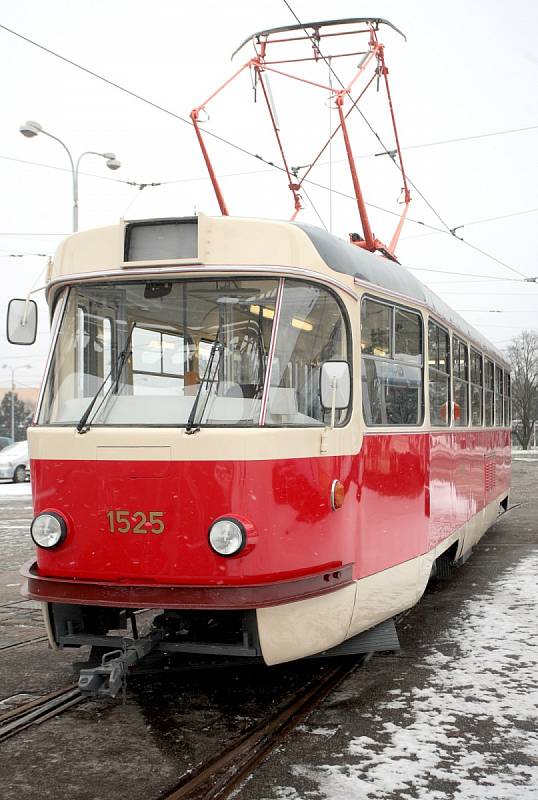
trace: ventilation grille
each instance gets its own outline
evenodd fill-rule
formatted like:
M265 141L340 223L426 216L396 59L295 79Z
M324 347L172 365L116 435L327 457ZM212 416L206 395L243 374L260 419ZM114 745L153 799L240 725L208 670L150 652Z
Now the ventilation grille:
M487 495L494 491L496 484L496 465L494 456L485 456L485 491Z

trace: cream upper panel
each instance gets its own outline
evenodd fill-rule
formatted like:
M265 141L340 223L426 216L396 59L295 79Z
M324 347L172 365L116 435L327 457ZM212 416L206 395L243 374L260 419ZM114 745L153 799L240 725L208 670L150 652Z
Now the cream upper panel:
M256 461L297 458L318 458L322 456L353 455L359 452L362 442L362 432L359 426L351 422L344 427L326 431L324 453L320 453L323 428L252 428L248 429L204 428L196 435L188 435L183 428L163 428L99 427L91 428L86 434L79 434L74 427L30 427L27 434L31 459L50 460L95 460L98 456L111 460L149 461L162 459L163 448L170 452L167 460L178 461L225 461L229 460Z
M124 224L119 224L77 233L64 240L59 246L55 254L48 276L48 280L55 280L63 276L88 272L92 273L119 268L123 261L123 246Z
M183 259L146 262L149 269L176 266L184 268L187 264L226 265L286 266L312 270L334 278L335 274L322 258L306 233L298 227L288 222L268 220L225 217L213 218L198 214L198 259ZM126 275L142 264L125 264L124 259L124 242L125 224L122 219L119 224L77 233L64 240L57 250L48 275L49 281L57 281L70 276L90 273L93 277L97 273L114 270L124 271ZM354 283L350 276L338 274L338 280L351 287Z

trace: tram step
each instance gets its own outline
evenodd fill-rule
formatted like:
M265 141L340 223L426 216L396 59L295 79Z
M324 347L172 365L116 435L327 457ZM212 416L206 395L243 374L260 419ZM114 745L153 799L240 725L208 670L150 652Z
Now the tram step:
M394 620L391 618L370 629L355 636L330 649L309 657L314 658L350 655L392 650L399 650L400 646Z

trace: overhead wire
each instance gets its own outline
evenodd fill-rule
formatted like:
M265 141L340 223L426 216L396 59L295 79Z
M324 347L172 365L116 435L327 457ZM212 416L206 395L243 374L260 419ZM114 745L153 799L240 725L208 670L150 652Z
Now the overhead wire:
M134 98L174 118L192 128L192 121L173 111L123 86L88 68L83 66L47 47L0 23L0 28L28 43L101 81ZM239 145L211 131L201 128L207 135L227 145L232 148L249 156L254 157L272 166L276 166L271 162Z
M456 229L451 228L406 173L407 180L428 207L451 235L458 239L468 246L502 266L515 273L523 277L528 277L526 274L514 268L492 255L472 244L455 233ZM284 4L312 42L320 56L327 65L330 71L343 89L344 89L350 97L350 94L328 60L321 51L318 44L314 39L292 8L288 0L283 0ZM403 172L394 159L394 152L388 149L382 140L380 136L375 130L359 107L357 106L358 111L367 126L383 148L384 152L390 156L391 160L399 171Z
M1 29L81 71L134 98L192 127L192 121L141 95L72 60L12 29L5 25L0 24ZM408 177L409 182L422 199L447 230L456 238L496 262L519 275L526 277L523 273L510 266L493 256L468 242L461 237L457 236L415 185ZM207 129L201 129L209 136L244 154L257 159L282 172L283 168L235 143ZM387 155L392 155L377 133L366 118L361 109L357 107L359 113L372 133L377 139ZM293 10L287 0L283 0L288 9L300 25L304 27L302 23ZM381 211L398 216L399 214L373 204L367 204ZM342 87L345 88L336 74L332 65L328 64L329 70ZM432 229L436 228L421 221L408 219L418 224ZM328 188L309 179L308 183L326 189ZM108 176L96 176L111 180L121 181L123 179L108 178ZM351 197L345 193L334 190L336 194ZM325 56L317 48L322 59L327 63ZM398 169L398 166L392 157L391 159ZM312 39L306 28L307 36Z
M0 28L20 39L79 70L156 109L192 127L192 121L168 109L88 68L83 66L47 47L0 23ZM244 154L254 158L281 172L285 171L282 167L256 153L254 153L207 129L201 128L205 134L219 141ZM400 214L367 202L370 207L399 217ZM436 230L441 230L419 220L406 218L411 222ZM328 190L328 187L308 179L309 184ZM122 179L105 176L91 175L95 177L119 181ZM335 193L355 200L351 195L332 189ZM343 87L342 83L338 78L333 68L329 65L330 71ZM372 129L383 147L388 152L384 145ZM364 117L362 111L357 107L360 114ZM326 61L325 57L320 53L321 57Z
M468 222L455 226L454 230L461 228L485 224L494 221L500 221L506 219L512 218L538 212L538 208L529 209L510 213ZM402 241L428 237L428 236L437 235L438 232L433 232L414 235L406 237L402 237ZM448 233L444 231L440 231L439 232Z

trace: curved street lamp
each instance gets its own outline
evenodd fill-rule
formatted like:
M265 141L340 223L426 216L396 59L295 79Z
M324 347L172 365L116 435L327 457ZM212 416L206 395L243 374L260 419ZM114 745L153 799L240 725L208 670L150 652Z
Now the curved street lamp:
M113 171L121 168L121 163L116 157L115 153L111 152L100 153L93 151L85 151L80 155L75 163L70 151L62 140L45 130L39 122L29 120L18 128L22 135L28 138L32 138L41 133L57 141L64 149L68 156L71 168L73 185L73 232L78 232L78 179L80 160L87 155L95 155L106 159L106 166Z

